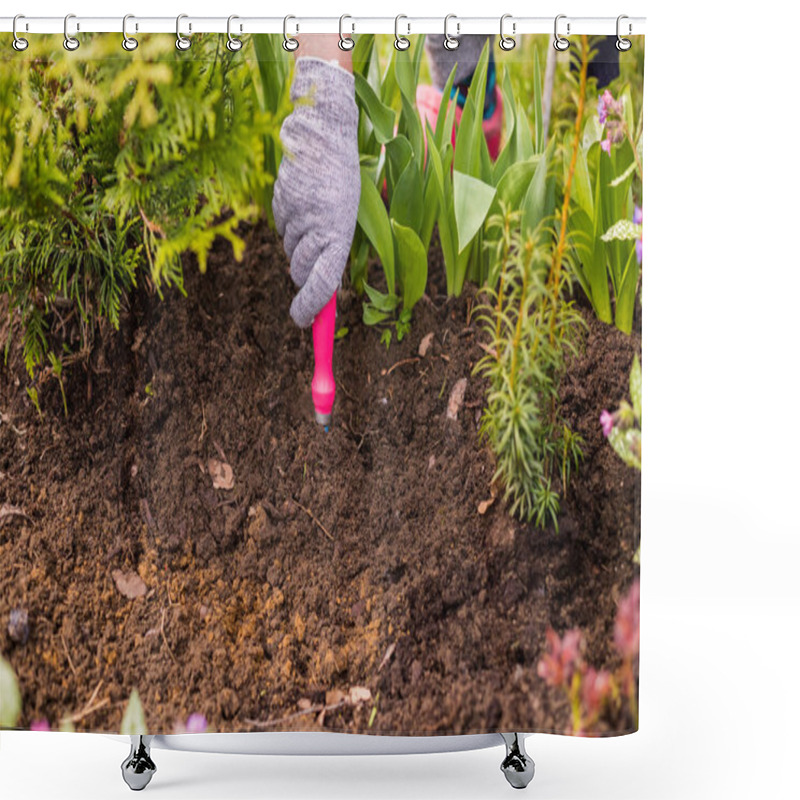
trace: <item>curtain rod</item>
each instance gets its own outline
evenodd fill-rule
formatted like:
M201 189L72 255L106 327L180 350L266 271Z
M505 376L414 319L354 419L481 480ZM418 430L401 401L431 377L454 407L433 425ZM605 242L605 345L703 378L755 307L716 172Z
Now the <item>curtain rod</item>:
M395 29L402 36L417 34L444 34L446 20L442 17L367 17L346 16L341 24L341 32L345 35L362 33L395 34ZM565 36L585 34L600 35L617 35L617 17L570 17L562 14L558 22L558 35ZM447 26L450 36L500 33L500 17L460 17L450 16ZM525 34L554 34L555 17L517 17L506 15L503 24L505 36ZM235 35L262 33L283 34L286 22L284 17L249 17L241 16L231 21L231 32ZM69 15L68 32L73 36L81 33L122 32L122 17L92 17ZM287 17L289 35L308 33L340 33L339 17L292 17ZM227 33L229 18L182 15L179 28L184 36L194 33ZM19 17L17 24L17 34L64 34L65 17L31 17ZM176 33L176 17L139 17L129 16L126 29L129 36L135 33ZM626 17L621 22L620 32L622 36L644 35L646 17ZM10 33L13 29L13 17L0 17L0 31Z

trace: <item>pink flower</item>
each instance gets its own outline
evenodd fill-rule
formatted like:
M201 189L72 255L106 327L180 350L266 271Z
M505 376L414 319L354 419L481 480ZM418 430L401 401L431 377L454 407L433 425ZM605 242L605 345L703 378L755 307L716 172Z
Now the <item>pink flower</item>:
M619 602L615 624L614 637L616 647L624 657L635 658L639 651L640 627L639 623L640 615L640 585L639 578L635 579L628 592Z
M610 694L612 686L610 673L605 670L598 671L593 668L589 668L585 673L582 680L581 688L583 704L588 714L593 715L599 713L603 704Z
M608 411L604 409L600 415L600 423L603 434L606 438L611 434L614 426L614 419L612 414Z
M601 125L605 125L608 117L609 113L620 115L622 112L622 103L614 99L610 92L606 89L598 100L598 117Z
M548 629L546 636L548 652L539 662L536 673L550 685L557 687L566 687L571 681L575 666L579 658L582 644L582 633L576 629L568 630L561 640L553 629Z
M612 142L608 136L600 142L601 149L605 152L610 155Z
M642 215L642 209L638 206L634 206L633 223L638 225L642 225L643 216ZM637 259L640 265L642 262L642 236L636 240L635 246Z
M50 725L48 720L44 718L40 718L35 720L31 722L30 730L33 731L47 732L51 730Z
M185 723L181 722L177 722L174 726L174 732L178 734L194 734L203 733L207 730L208 724L206 717L200 713L192 713L187 719Z

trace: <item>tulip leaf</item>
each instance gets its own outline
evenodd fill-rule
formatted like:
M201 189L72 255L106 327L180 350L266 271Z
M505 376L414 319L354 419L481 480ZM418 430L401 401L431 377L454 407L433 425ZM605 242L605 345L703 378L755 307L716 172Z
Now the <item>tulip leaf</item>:
M415 231L420 231L423 215L423 190L422 179L415 159L410 159L393 189L389 215L392 221L396 221L402 225L411 228Z
M357 220L359 225L375 249L382 263L386 278L387 286L393 290L395 283L394 249L389 219L383 201L375 185L364 172L362 167L361 184L361 197L359 205Z
M390 312L397 308L399 298L393 292L387 293L383 293L365 283L365 290L369 298L371 303L377 310L385 312Z
M467 246L473 239L484 223L496 191L494 187L478 179L455 170L453 174L453 187L455 219L459 254L463 252Z
M356 95L371 123L377 140L380 144L384 144L394 137L395 111L383 104L366 79L360 73L354 73Z
M392 227L397 248L397 260L398 270L403 289L403 305L404 311L410 311L425 291L427 280L428 267L426 250L415 231L392 220Z

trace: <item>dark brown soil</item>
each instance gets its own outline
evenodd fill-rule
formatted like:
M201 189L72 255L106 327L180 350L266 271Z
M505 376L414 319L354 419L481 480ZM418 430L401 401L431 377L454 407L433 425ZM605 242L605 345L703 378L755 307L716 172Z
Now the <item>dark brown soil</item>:
M28 515L0 519L0 651L10 660L23 688L23 725L81 711L97 689L90 713L76 722L77 730L117 732L129 691L138 686L151 732L172 732L175 721L202 711L216 730L333 730L410 733L515 730L563 732L570 725L567 701L535 674L548 628L585 630L588 660L598 668L616 664L612 641L616 601L634 579L639 526L639 474L623 465L604 441L598 423L599 411L626 398L629 366L641 343L587 317L589 334L562 387L566 418L583 437L585 460L562 505L559 534L513 521L499 500L482 516L477 504L489 498L493 462L477 435L483 387L471 371L480 356L477 329L466 321L473 298L421 300L408 338L386 349L360 321L360 303L344 292L338 321L351 331L336 347L337 397L334 428L327 435L314 423L309 392L313 363L310 332L297 330L287 314L293 291L280 245L261 225L250 231L246 260L236 265L226 247L218 248L204 277L187 268L187 298L169 291L164 302L140 288L118 333L107 331L86 368L74 366L67 377L68 420L55 381L44 386L40 420L25 393L27 380L16 350L0 373L0 502L19 507ZM372 700L318 714L312 710L357 685L369 688ZM111 573L137 571L147 586L146 596L129 600L118 590ZM31 633L25 644L12 641L6 626L14 608L27 608ZM457 423L445 419L449 391L462 376L470 380ZM212 488L208 459L230 463L236 484L229 490ZM624 714L605 723L608 732L629 731L632 719ZM425 358L416 359L420 339L431 331L435 339Z

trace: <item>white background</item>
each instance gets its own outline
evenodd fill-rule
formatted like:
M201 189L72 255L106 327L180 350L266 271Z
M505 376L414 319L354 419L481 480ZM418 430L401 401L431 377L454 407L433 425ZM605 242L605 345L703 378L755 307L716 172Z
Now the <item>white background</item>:
M796 798L800 715L797 662L800 615L798 520L796 515L798 439L796 357L798 306L798 194L796 4L763 2L754 4L625 1L547 3L404 0L402 5L350 0L342 7L304 0L267 4L238 0L235 7L203 0L131 0L129 8L103 0L19 2L3 12L39 16L124 13L144 15L340 15L536 15L647 16L645 98L646 136L644 386L647 415L643 483L641 731L616 740L583 740L539 735L528 740L538 771L527 795L539 798ZM509 797L511 792L499 771L500 748L476 753L412 757L282 758L183 754L155 751L159 771L146 791L151 798L448 798ZM130 797L118 770L128 746L101 736L4 732L0 749L0 792L5 799Z

